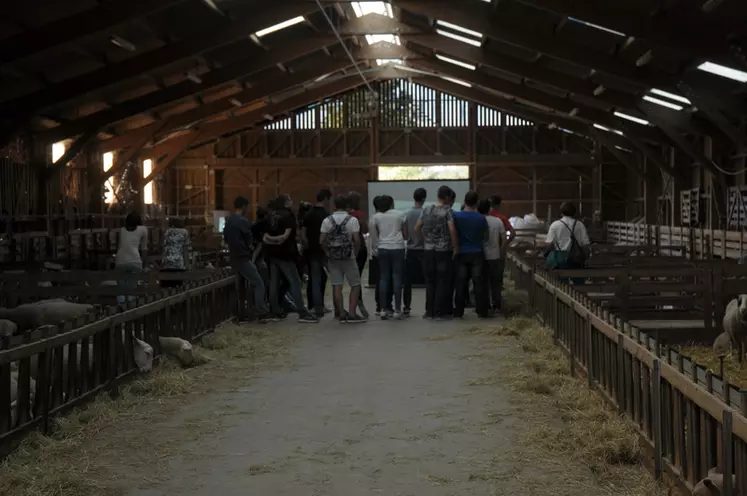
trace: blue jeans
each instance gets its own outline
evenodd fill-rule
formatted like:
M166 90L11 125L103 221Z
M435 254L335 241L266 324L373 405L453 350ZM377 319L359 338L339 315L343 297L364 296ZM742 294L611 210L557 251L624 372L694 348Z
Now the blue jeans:
M124 264L120 264L116 265L116 270L124 274L139 274L143 272L142 263L128 263ZM133 290L137 288L138 282L130 280L119 280L117 283L118 287L122 288L125 290ZM117 304L123 304L127 301L132 301L137 299L137 296L130 294L126 294L117 296Z
M310 255L308 261L309 278L307 291L311 297L308 300L309 308L314 308L315 313L320 314L324 314L324 293L327 281L327 276L324 270L324 258L320 255Z
M468 295L468 281L471 279L474 285L475 291L475 305L478 316L484 317L488 315L488 297L485 288L485 284L486 280L483 274L485 261L483 253L463 253L458 256L457 280L454 315L461 318L464 314L465 305Z
M379 287L380 295L380 301L382 305L386 305L385 309L391 311L391 302L386 296L393 293L394 299L394 310L401 313L402 293L404 283L405 267L405 249L399 249L391 250L387 249L378 249L378 259L380 275L380 283Z
M278 315L282 312L281 302L285 295L280 293L280 278L282 273L289 285L290 292L299 315L303 315L306 308L304 304L301 292L301 283L297 267L295 261L278 259L269 259L270 269L270 303L273 314Z
M242 278L239 282L239 318L243 317L243 311L245 298L246 280L250 283L252 287L254 299L254 308L257 315L264 315L268 313L267 306L265 300L265 285L256 265L249 258L242 258L231 261L235 271Z

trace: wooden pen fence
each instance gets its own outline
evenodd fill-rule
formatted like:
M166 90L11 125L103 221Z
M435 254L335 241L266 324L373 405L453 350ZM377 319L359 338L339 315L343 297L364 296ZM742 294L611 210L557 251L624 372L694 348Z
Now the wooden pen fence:
M95 319L95 315L88 315L75 322L67 322L55 328L43 328L16 338L0 340L0 451L5 451L11 442L33 429L38 428L46 432L50 427L50 419L93 398L102 391L109 390L137 372L133 354L133 336L153 346L155 356L160 355L158 336L172 336L194 341L231 317L237 304L236 277L228 270L221 270L200 281L189 281L177 289L163 290L120 307L108 307L103 318ZM17 400L11 405L11 380L17 380ZM37 372L32 375L32 364Z
M612 405L636 425L643 443L653 460L653 472L657 478L666 472L683 490L692 491L694 485L705 476L710 468L719 467L723 473L736 473L736 487L731 487L730 478L726 477L722 495L747 496L747 391L737 390L694 362L661 344L575 289L534 264L511 254L509 258L510 275L519 288L528 291L530 306L542 322L552 329L556 343L568 354L571 372L587 376L589 387L598 391Z

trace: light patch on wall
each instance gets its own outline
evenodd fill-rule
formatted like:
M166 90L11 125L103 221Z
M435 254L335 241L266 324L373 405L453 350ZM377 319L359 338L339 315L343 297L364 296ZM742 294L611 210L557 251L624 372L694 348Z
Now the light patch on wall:
M144 184L143 193L143 199L145 204L149 205L153 204L153 181L152 181L145 185ZM143 178L147 178L152 172L152 159L147 159L143 161Z
M114 200L114 188L115 186L113 177L110 177L105 184L104 200L106 204L112 204ZM110 170L113 166L114 156L113 152L108 152L103 155L103 171L106 172Z
M65 154L66 148L65 142L61 142L53 143L52 148L52 161L55 163Z

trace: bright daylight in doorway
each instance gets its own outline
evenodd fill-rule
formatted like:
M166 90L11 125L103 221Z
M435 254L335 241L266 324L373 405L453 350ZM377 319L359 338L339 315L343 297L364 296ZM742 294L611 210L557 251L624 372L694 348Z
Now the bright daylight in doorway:
M442 180L469 179L469 165L442 165L416 166L408 165L406 166L380 166L378 172L380 182L381 181L418 180Z

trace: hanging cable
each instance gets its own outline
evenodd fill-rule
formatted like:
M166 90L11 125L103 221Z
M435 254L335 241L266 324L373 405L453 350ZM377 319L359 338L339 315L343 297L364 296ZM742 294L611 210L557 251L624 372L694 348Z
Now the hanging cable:
M333 22L322 5L320 0L316 0L316 3L324 16L328 23L350 60L352 62L361 78L367 87L371 94L375 94L375 91L361 70L358 64L337 30Z

